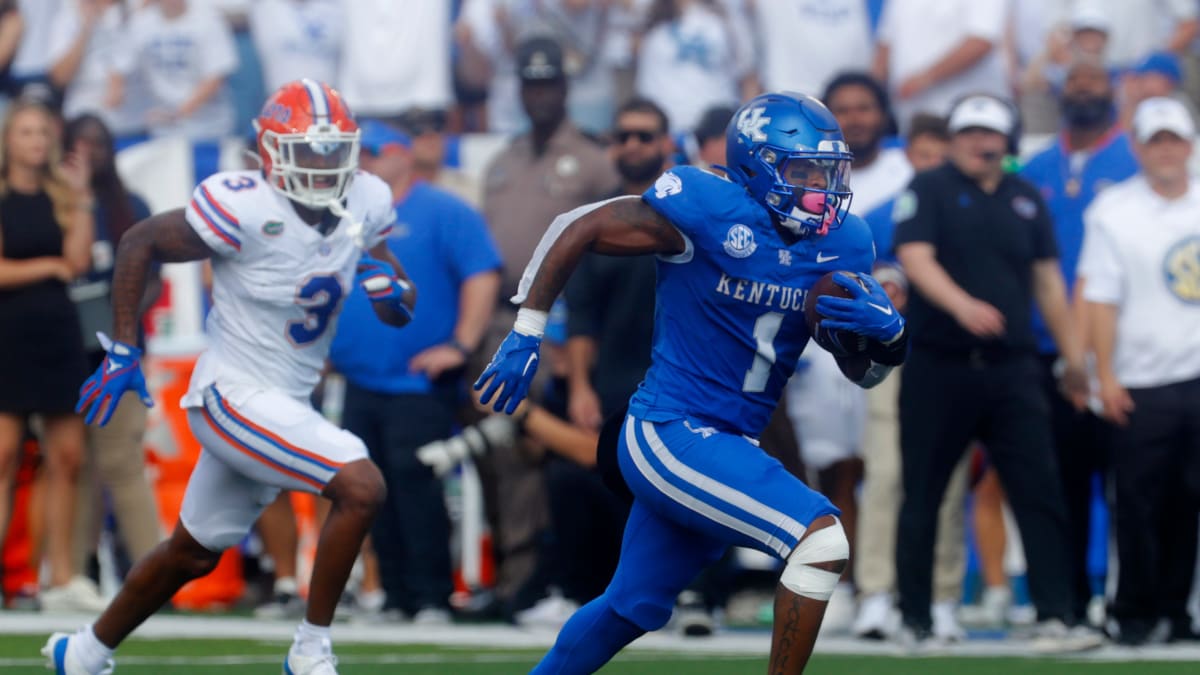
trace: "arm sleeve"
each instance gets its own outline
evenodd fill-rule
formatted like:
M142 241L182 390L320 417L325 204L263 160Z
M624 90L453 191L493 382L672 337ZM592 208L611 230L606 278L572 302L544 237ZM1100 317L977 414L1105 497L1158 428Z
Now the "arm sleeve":
M241 251L244 234L226 195L219 182L221 174L217 174L201 183L194 191L185 212L187 222L216 254L223 257L232 257Z
M1124 294L1124 272L1117 250L1116 244L1104 227L1085 214L1085 236L1077 272L1077 276L1086 280L1083 289L1083 296L1086 301L1107 304L1120 304Z
M722 192L713 181L724 180L693 167L682 166L674 168L662 174L651 188L643 194L642 199L654 210L666 219L690 241L702 235L706 224L721 219L723 215L723 200L713 194Z
M894 223L893 238L893 246L898 247L903 244L914 242L924 242L936 245L938 237L938 211L933 187L924 176L920 176L911 182L909 187L896 198L892 212L892 219Z

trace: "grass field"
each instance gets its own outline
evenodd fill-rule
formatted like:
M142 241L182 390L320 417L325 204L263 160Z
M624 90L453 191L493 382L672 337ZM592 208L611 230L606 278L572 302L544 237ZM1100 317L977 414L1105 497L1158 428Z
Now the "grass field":
M817 655L806 672L816 675L1192 675L1200 673L1199 663L1126 662L1104 663L1024 658L977 657L963 658L901 658L885 656L849 656ZM216 639L212 640L132 640L122 647L116 675L263 675L279 673L286 642ZM527 673L541 655L541 651L413 645L378 645L344 644L338 647L341 675L395 674L416 675L499 675ZM620 656L602 672L614 675L736 675L764 673L766 664L764 658L734 655L634 651ZM39 652L46 636L0 635L0 673L16 675L46 674Z

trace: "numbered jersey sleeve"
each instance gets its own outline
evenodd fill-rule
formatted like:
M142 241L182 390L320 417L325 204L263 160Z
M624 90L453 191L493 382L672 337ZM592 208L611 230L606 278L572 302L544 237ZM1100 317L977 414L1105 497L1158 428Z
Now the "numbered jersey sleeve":
M223 257L235 256L241 252L247 238L237 214L238 193L264 189L251 172L222 172L209 177L197 186L185 211L187 222L216 254Z

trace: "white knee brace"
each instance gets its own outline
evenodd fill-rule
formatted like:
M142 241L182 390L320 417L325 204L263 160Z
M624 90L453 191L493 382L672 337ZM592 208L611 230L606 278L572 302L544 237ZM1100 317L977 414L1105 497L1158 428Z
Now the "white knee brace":
M849 559L849 543L840 520L835 519L835 524L811 533L800 541L787 559L787 563L780 579L782 585L797 595L826 602L832 594L842 574L814 567L813 563L835 562Z

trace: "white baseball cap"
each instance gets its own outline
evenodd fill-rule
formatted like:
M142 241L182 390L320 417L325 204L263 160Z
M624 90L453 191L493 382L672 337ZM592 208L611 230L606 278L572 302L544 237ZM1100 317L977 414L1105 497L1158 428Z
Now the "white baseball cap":
M1154 97L1142 101L1136 108L1133 120L1134 136L1138 142L1145 143L1160 131L1168 131L1190 142L1196 136L1196 129L1188 109L1180 101L1167 97Z
M969 128L982 128L998 132L1007 136L1012 133L1015 125L1015 119L1012 109L996 98L984 95L976 95L964 99L955 106L950 115L948 123L950 133L956 133Z
M1072 31L1087 30L1095 30L1106 34L1111 33L1111 20L1103 8L1088 2L1081 2L1075 8L1070 17L1069 24Z

